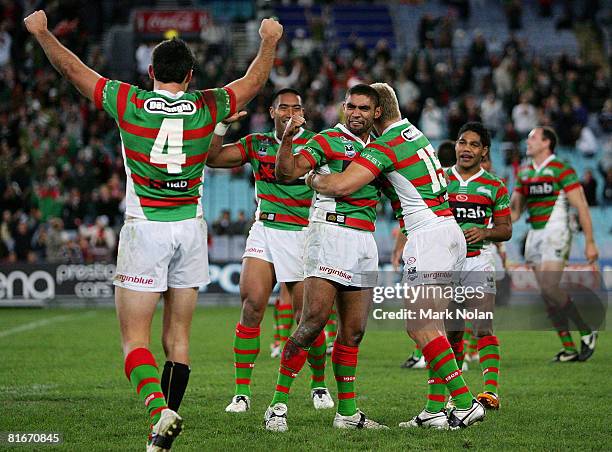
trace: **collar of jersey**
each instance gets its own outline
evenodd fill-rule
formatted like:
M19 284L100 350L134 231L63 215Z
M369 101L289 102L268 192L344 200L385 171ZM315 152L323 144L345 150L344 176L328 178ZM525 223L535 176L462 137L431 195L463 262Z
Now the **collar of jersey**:
M536 172L537 173L541 171L544 168L555 158L556 158L556 155L553 153L543 161L541 165L537 166L533 160L532 162L532 166Z
M339 123L334 127L340 129L346 134L353 138L356 141L360 143L365 147L366 145L370 143L370 136L368 136L368 140L369 141L365 142L348 130L343 124Z
M405 119L399 119L401 120L395 122L390 125L382 132L381 136L385 134L390 130L401 125L405 125L410 123L409 122L408 119L404 118Z
M455 176L458 180L460 184L460 186L466 186L472 181L479 177L484 173L484 169L482 168L475 174L466 180L464 180L458 172L455 166L454 165L451 169Z
M184 95L184 91L180 91L176 93L168 92L170 91L165 90L157 89L159 90L154 90L155 93L168 97L172 99L177 99Z
M294 140L301 136L304 132L304 128L300 128L298 132L294 137L293 140ZM282 140L277 137L276 132L275 130L274 133L274 137L277 143L280 144L281 144Z

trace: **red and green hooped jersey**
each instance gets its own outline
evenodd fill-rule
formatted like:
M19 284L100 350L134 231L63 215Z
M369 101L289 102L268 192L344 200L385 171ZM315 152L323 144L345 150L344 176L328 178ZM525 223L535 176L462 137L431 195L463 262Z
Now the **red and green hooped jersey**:
M316 193L315 210L311 218L312 221L320 221L337 224L344 227L368 231L375 231L376 206L380 198L380 190L374 183L370 183L348 196L335 198ZM323 131L312 138L308 142L300 152L320 174L340 173L351 163L367 144L358 137L353 134L342 124L337 124L334 128Z
M447 171L448 179L448 190L449 203L457 222L464 231L473 227L486 228L494 217L498 217L510 215L508 191L501 179L482 169L467 180L463 180L454 166ZM486 241L476 243L467 245L467 258L479 255Z
M414 126L404 119L391 125L372 143L370 143L354 161L370 170L376 176L382 176L386 194L391 200L394 211L404 234L440 217L452 217L446 194L446 182L442 168L428 139Z
M276 180L275 173L275 167L276 155L281 143L274 132L250 134L238 141L238 146L243 156L243 164L249 162L253 169L255 180L255 190L258 205L255 218L263 222L264 226L286 230L300 230L307 226L314 193L312 189L305 184L305 179L301 178L288 183L282 183ZM293 138L293 153L299 152L302 148L316 133L303 129Z
M570 191L581 187L575 171L566 163L560 160L552 153L538 168L532 163L520 169L517 178L515 190L524 195L526 198L529 217L527 221L531 223L532 229L542 229L546 227L556 227L569 228L569 208L566 193Z
M147 91L126 83L102 78L96 84L94 98L97 107L104 110L115 119L119 127L127 179L126 194L126 215L156 221L180 221L202 215L202 178L215 124L236 112L235 95L228 87L187 93L180 92L175 95L163 90Z

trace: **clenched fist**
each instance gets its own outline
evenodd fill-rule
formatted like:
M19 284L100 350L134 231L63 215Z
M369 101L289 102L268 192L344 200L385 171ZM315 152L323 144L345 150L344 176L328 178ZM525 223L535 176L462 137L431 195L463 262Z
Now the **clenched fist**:
M279 22L274 19L268 18L263 19L259 30L260 37L263 39L271 39L278 42L282 36L283 30L283 26Z
M293 115L290 120L287 124L284 132L283 137L293 137L306 121L305 118L299 115Z
M30 33L34 35L38 34L47 30L47 18L45 12L42 10L37 10L28 16L24 19L24 23L27 29Z

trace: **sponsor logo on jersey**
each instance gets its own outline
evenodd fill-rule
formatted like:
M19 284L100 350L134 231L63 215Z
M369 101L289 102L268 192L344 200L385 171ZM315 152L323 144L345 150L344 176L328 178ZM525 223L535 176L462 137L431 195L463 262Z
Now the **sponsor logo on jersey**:
M264 249L255 247L250 247L245 249L245 253L251 253L262 254L264 253Z
M137 276L132 276L120 274L116 274L114 279L122 283L130 283L148 286L154 286L154 279L149 277Z
M382 165L380 161L371 155L369 154L360 154L361 156L362 157L368 160L378 167L381 167Z
M406 265L411 265L415 263L416 262L416 258L414 257L408 257L408 259L406 261Z
M440 279L448 279L452 277L452 272L427 272L422 274L423 278L426 279L431 279L435 280Z
M352 144L353 143L348 143L344 145L345 149L345 155L350 158L353 158L356 154L356 152Z
M546 196L550 195L554 193L554 187L552 183L544 182L538 183L533 183L529 185L529 196Z
M273 221L275 220L275 214L273 213L266 213L264 212L260 214L259 217L260 220Z
M471 203L460 203L452 202L450 203L454 216L458 223L475 223L484 224L486 219L486 210L481 204ZM459 201L459 194L457 198Z
M490 189L486 187L481 186L476 189L477 192L486 194L490 197L492 197L492 193Z
M331 212L326 214L326 221L339 224L345 224L346 219L345 215L342 214L332 213Z
M402 129L401 135L405 140L409 141L413 141L423 136L422 132L414 126L412 124L411 126L403 130Z
M187 192L189 189L189 179L177 179L175 180L168 180L164 181L158 180L150 180L149 183L150 188L171 190L181 192Z
M181 100L173 102L169 102L162 98L150 98L145 101L144 108L147 113L169 115L193 115L196 111L196 107L194 103L188 100Z
M457 194L456 197L457 201L464 202L468 201L468 196L464 194Z
M339 269L321 265L319 265L318 270L323 273L331 276L332 275L336 276L348 282L352 282L352 274Z

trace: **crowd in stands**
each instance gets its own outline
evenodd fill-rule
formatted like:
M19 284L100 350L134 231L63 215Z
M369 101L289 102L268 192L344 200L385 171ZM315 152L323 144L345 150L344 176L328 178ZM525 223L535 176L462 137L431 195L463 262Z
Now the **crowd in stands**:
M312 20L311 31L299 31L281 41L277 62L265 91L250 104L248 118L232 126L225 141L270 128L268 109L273 91L290 86L302 91L309 128L320 131L339 122L340 102L347 88L357 83L388 82L396 89L403 114L433 140L455 137L461 125L469 120L481 120L501 143L507 167L516 171L525 153L520 143L535 124L552 125L558 132L561 143L593 159L593 171L600 171L607 183L599 188L591 175L585 174L583 183L590 203L612 203L612 100L610 96L610 80L605 68L594 66L575 56L534 54L527 40L513 37L500 48L490 49L484 36L475 33L469 52L460 56L439 49L452 48L457 18L422 17L420 50L404 55L395 55L384 40L371 50L357 37L350 48L339 48L330 37L324 16ZM112 260L122 219L125 176L117 126L104 112L97 111L50 67L40 47L26 34L20 21L26 12L19 3L6 0L0 1L0 196L2 208L0 227L0 262L86 262ZM101 27L87 26L87 10L60 7L61 2L46 2L50 25L60 40L102 75L113 74L99 47ZM203 40L192 45L198 61L192 88L221 86L242 75L244 68L237 67L231 58L231 47L203 33ZM212 234L246 234L250 220L244 212L233 221L228 211L210 225ZM151 90L151 83L143 72L143 61L147 62L146 47L141 49L131 82ZM238 172L237 177L248 177L247 169Z

